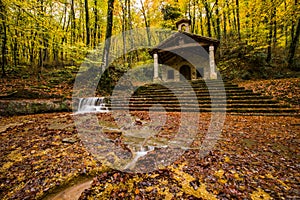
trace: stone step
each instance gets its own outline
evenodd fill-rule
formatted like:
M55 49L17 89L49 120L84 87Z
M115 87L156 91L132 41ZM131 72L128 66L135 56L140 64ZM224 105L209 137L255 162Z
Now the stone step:
M195 88L204 89L211 89L215 88L224 89L235 89L237 88L244 89L244 87L240 87L236 85L171 85L167 86L143 86L139 87L139 90L150 90L167 89L183 89L192 88L197 89Z
M126 98L120 94L120 97L114 96L111 100L112 105L107 105L115 110L149 111L150 106L152 111L184 112L226 112L238 114L257 115L282 115L295 116L299 114L299 109L292 108L288 105L278 104L280 103L269 96L264 96L259 93L255 93L251 90L246 90L245 88L229 82L223 82L220 80L210 80L208 81L198 80L187 83L175 82L162 83L165 85L153 84L139 87L130 98ZM160 104L160 106L155 107L155 104ZM193 86L193 92L189 91ZM184 103L180 106L179 101Z
M212 102L215 104L222 104L226 103L229 104L246 104L250 105L255 104L276 104L279 102L275 100L266 99L262 99L242 100L237 100L223 99L225 100L220 100ZM160 101L153 99L143 100L139 100L133 99L131 100L129 99L130 102L137 104L158 104L156 103L165 104L178 104L179 101L175 100L168 100ZM211 99L207 100L203 100L197 101L198 104L211 104ZM129 101L119 100L117 100L113 102L116 104L127 104L125 103ZM194 100L193 100L185 100L186 105L187 104L192 104L196 102Z
M210 95L205 95L203 96L199 96L197 97L198 101L207 100L211 100L215 101L222 100L265 100L272 100L272 98L268 96L255 95L241 96L221 96L215 95L209 96ZM180 96L176 97L177 96L170 96L166 95L164 96L155 96L147 97L149 96L141 97L131 97L130 100L133 101L138 101L155 100L179 100L177 99L184 100L195 100L195 96L188 95L184 96ZM121 97L113 97L113 101L124 101L128 100L128 99Z
M165 107L173 107L192 108L212 108L210 107L217 108L267 108L290 108L290 106L289 105L279 104L252 104L250 107L249 104L185 104L185 103L180 106L180 104L169 104L166 102L158 102L160 103L152 104L143 104L129 103L129 107L136 108L141 108L143 107L148 108L153 106L157 104L163 105ZM119 103L121 104L113 104L113 107L128 107L128 104L123 104ZM106 105L109 107L111 107L111 105Z
M230 93L253 93L252 90L236 89L225 90L215 89L208 90L204 89L185 89L178 89L172 91L172 90L163 90L158 89L160 90L146 90L138 92L137 92L133 95L138 95L147 94L151 95L154 94L169 93L173 93L173 91L177 92L186 93L194 92L197 93L225 93L223 92Z
M231 93L224 95L221 93L210 93L212 94L206 93L198 93L196 94L199 100L201 97L216 98L220 97L227 98L236 98L234 97L241 98L248 98L248 97L253 99L254 98L264 98L268 99L272 98L270 97L263 96L259 94L249 93ZM133 96L133 98L180 98L180 99L184 98L189 97L193 98L195 96L195 92L194 94L186 93L187 94L183 93L179 95L169 94L159 94L147 95L143 95Z
M174 93L170 91L164 91L142 92L138 94L134 94L133 96L147 96L151 97L152 96L169 95L177 95L175 96L181 95L179 96L190 94L195 95L193 94L200 95L213 95L217 94L228 95L235 95L233 94L240 95L253 95L251 94L262 95L259 93L254 93L251 91L240 90L236 91L222 91L218 90L204 91L184 91L186 90L178 91L178 90L173 92L176 92Z
M140 89L140 87L137 91L143 92L147 91L151 92L156 91L170 91L172 90L185 91L185 90L193 88L194 91L208 91L208 88L198 87L171 87L167 88L150 88ZM245 90L245 88L241 87L224 87L226 88L220 87L210 87L209 90L218 90L225 91L223 90L229 91L231 90L236 91ZM249 91L253 91L251 90L246 90Z
M279 108L281 109L275 108L265 108L267 107L261 108L202 108L198 109L192 108L184 108L176 107L170 106L172 107L157 108L159 107L151 107L151 111L158 111L177 112L219 112L238 113L282 113L286 114L291 113L295 113L299 112L295 109L291 108ZM116 110L120 110L139 111L149 111L149 107L128 107L122 106L124 107L114 107L111 109Z

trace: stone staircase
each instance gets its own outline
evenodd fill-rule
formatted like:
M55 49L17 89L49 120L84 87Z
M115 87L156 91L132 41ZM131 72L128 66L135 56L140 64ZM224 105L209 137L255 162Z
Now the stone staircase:
M169 112L213 112L225 112L233 114L248 115L268 115L299 116L299 110L293 108L286 104L281 104L276 100L271 97L262 95L238 86L229 82L224 82L220 80L210 80L208 81L198 80L187 83L179 82L169 82L162 85L158 84L151 84L139 87L129 99L126 99L120 96L114 97L113 102L109 107L112 109L117 110L144 111L148 111L150 107L154 111L161 111L165 110Z

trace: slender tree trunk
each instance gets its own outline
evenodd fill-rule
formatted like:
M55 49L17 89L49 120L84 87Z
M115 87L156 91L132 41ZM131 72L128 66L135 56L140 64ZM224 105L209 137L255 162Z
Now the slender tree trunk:
M227 12L223 11L223 37L226 41L227 35L227 22L226 13Z
M193 0L193 8L192 23L192 31L190 32L194 33L195 32L196 20L196 4L199 2L195 2L198 0Z
M151 38L150 31L149 26L150 28L150 22L147 16L147 14L143 3L142 0L140 0L141 6L142 6L141 9L144 20L145 25L147 33L148 43L149 46L151 46Z
M30 64L33 65L35 64L34 55L34 49L35 43L37 32L34 33L33 29L31 32L30 39L28 40L31 40L30 45L30 51L29 49L30 53Z
M2 22L2 28L1 26L2 32L1 30L2 36L2 46L1 50L2 56L2 64L1 62L2 68L2 77L6 77L6 73L5 68L7 61L7 56L6 52L7 46L6 48L7 42L7 33L6 16L6 11L3 3L2 0L0 0L0 14Z
M18 67L17 66L19 63L19 52L18 39L16 38L20 38L17 36L19 35L19 31L16 29L15 28L14 34L15 36L13 40L13 55L14 67ZM18 12L16 20L16 25L18 28L19 24L20 16L20 12L18 9Z
M267 43L268 43L267 53L267 57L266 62L269 63L271 62L272 58L272 43L273 39L274 23L275 14L276 9L274 4L272 5L273 7L273 11L272 9L269 21L269 32L268 39Z
M233 26L235 34L237 33L237 22L236 13L236 9L231 10L233 11Z
M86 27L86 45L89 46L90 44L90 28L89 23L90 25L89 18L89 13L88 0L84 0L85 4L85 15L86 19L85 23Z
M276 47L277 41L277 10L275 6L274 9L274 19L273 24L274 28L273 33L273 49L277 48Z
M42 30L41 33L37 34L39 35L37 36L43 40L39 42L38 55L39 55L38 62L37 76L39 81L40 80L42 73L42 69L44 64L43 61L43 52L45 47L43 46L44 44L44 35L45 33L43 29L44 25L42 21L41 24L42 25L41 27L39 26L40 24L37 24L38 29ZM39 0L40 4L40 9L39 14L38 14L40 18L43 18L44 16L44 0Z
M108 84L107 89L108 87L108 93L111 93L111 85L110 72L108 67L109 65L109 55L111 43L112 30L113 24L113 16L114 4L114 0L108 0L107 19L106 33L105 40L105 45L103 50L102 65L102 72L105 73L103 72L107 69L108 80Z
M71 20L72 18L71 22L72 20L71 25L71 44L74 44L75 43L76 35L75 30L76 32L76 26L75 15L74 0L71 0Z
M286 22L284 26L285 38L285 47L287 50L288 46L288 26ZM284 0L285 13L286 11L287 13L287 4L286 0Z
M109 61L108 61L110 49L111 43L112 30L113 24L113 16L114 4L114 0L108 0L107 20L106 33L105 40L105 44L103 52L102 63L102 73L108 67Z
M300 68L299 66L294 66L295 62L294 64L294 58L296 50L297 47L299 43L300 29L300 18L298 18L298 21L296 29L296 34L292 33L293 35L293 40L291 42L289 51L288 60L289 68L299 70Z
M78 41L84 42L82 43L86 43L85 37L84 26L84 10L83 8L84 6L81 0L79 1L80 11L79 22L77 26L78 26L77 31L78 29L78 35L77 33Z
M229 33L232 31L231 17L230 8L228 0L226 0L227 15L228 17Z
M98 13L98 7L97 9L98 4L98 0L94 0L94 14L95 18L94 23L94 28L93 41L94 39L93 44L93 46L96 47L98 41L97 41L98 25L99 18Z
M204 33L203 22L202 12L200 12L200 24L201 34L203 37Z
M63 15L61 19L63 20L62 30L64 34L61 39L61 46L63 46L65 41L65 33L66 31L64 30L68 28L66 28L67 20L67 4L65 1L64 8L64 17ZM64 48L62 48L60 53L61 55L61 59L60 57L62 64L64 61Z
M18 44L17 37L15 37L13 41L13 53L14 67L17 67L18 63ZM18 32L19 31L15 30L15 36L18 36Z
M196 11L196 0L191 0L190 2L189 0L188 7L188 12L189 18L191 21L191 33L194 33L195 31L195 25L196 17L195 19Z
M122 1L119 3L121 3L122 13L122 32L123 48L123 54L124 66L127 62L127 58L126 51L127 51L126 44L126 39L127 23L127 0L125 0L125 1L124 5Z
M217 39L220 40L221 38L221 33L220 22L219 9L218 0L216 0L215 4L216 8L216 25Z
M211 26L211 18L210 7L207 1L208 0L202 0L203 3L205 8L206 14L207 23L207 27L208 37L212 37Z
M132 31L133 27L132 24L131 9L131 0L127 0L128 2L127 7L128 5L128 20L129 32L130 48L131 50L133 47L133 36ZM128 64L129 68L130 68L133 61L133 57L134 57L131 53L129 56ZM138 52L139 51L135 51L135 55L137 59L139 57Z
M238 38L240 41L241 39L241 32L240 28L241 30L240 25L240 20L239 5L239 0L236 0L236 13L237 17L236 18L237 24Z

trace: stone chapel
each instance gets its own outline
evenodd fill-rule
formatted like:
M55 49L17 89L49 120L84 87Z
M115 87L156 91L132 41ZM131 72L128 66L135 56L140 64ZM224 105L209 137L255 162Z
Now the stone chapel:
M154 75L153 77L154 81L179 81L183 79L189 80L204 79L217 79L216 67L215 62L215 52L220 42L215 39L194 34L190 33L190 29L191 21L187 19L183 19L175 23L178 31L162 42L155 47L150 50L150 53L154 60ZM161 71L161 76L159 76L159 71Z

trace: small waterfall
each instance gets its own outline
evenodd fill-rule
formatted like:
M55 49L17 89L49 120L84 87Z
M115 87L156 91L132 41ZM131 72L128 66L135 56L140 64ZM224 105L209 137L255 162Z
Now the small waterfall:
M86 98L81 98L80 97L77 111L78 113L95 112L107 112L109 111L105 104L105 98L103 97L88 97Z
M147 153L154 150L156 148L153 146L144 146L146 147L141 146L139 151L133 152L133 159L126 165L124 169L133 169L135 167L136 163L138 160L140 158L146 155L147 155Z

